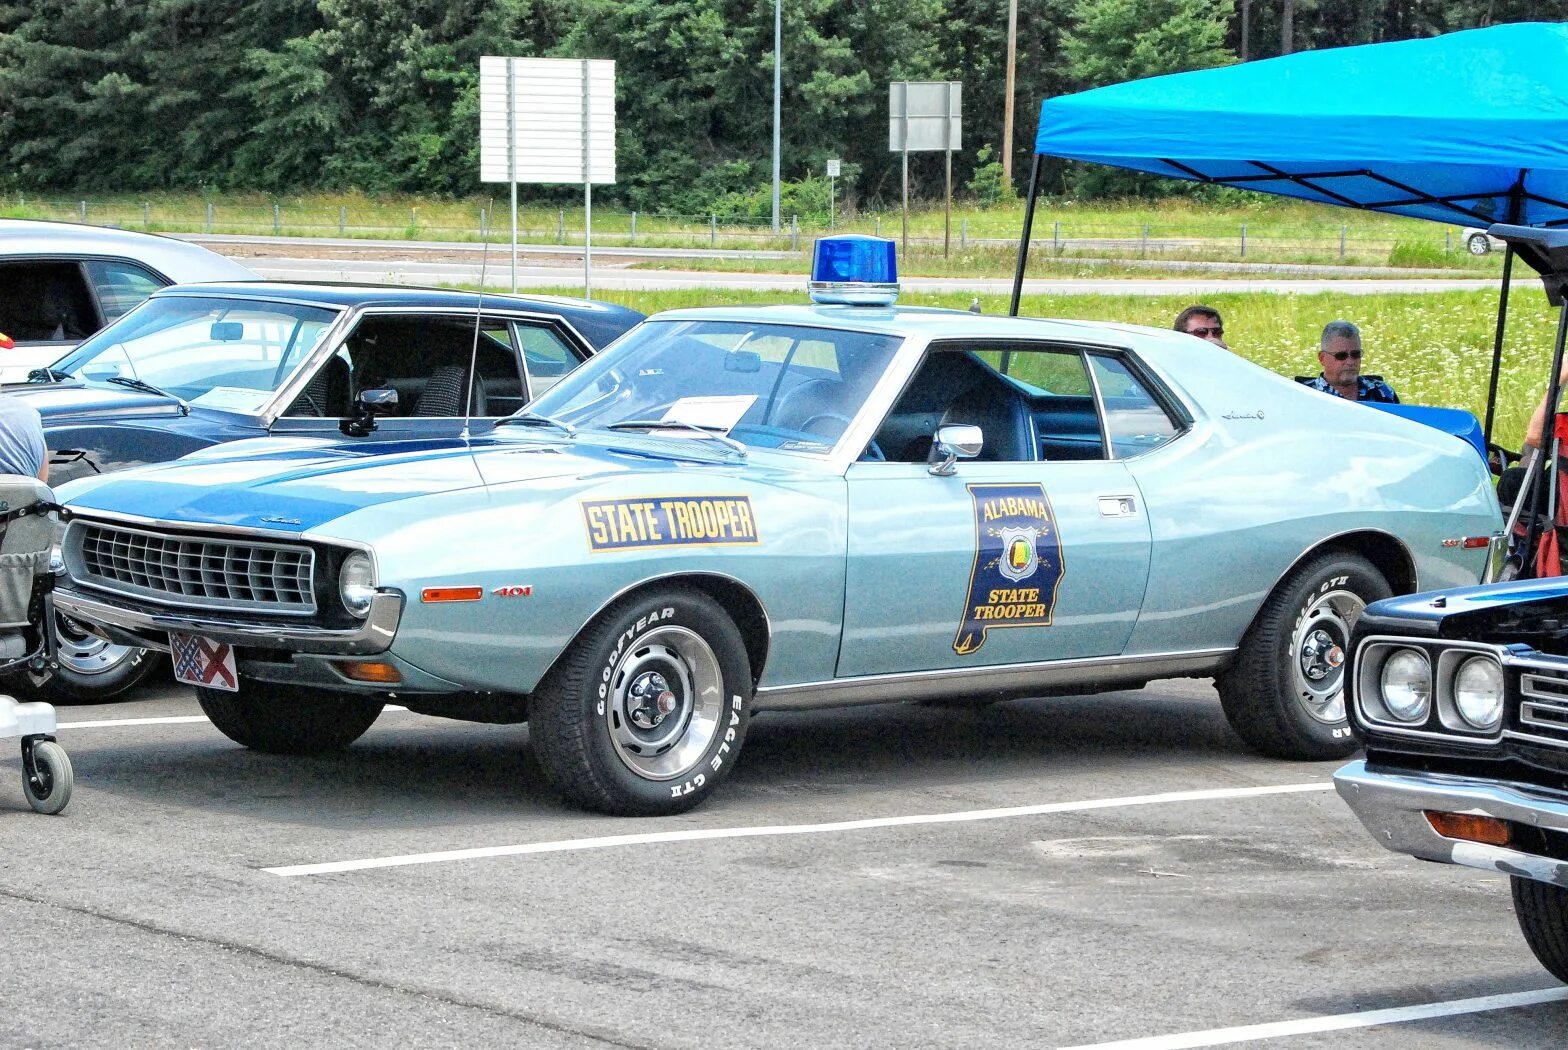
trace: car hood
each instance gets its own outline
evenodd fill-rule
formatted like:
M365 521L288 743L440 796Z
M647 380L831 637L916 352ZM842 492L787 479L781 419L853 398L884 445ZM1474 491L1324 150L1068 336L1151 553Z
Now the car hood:
M271 438L227 443L178 461L69 482L58 494L73 509L195 525L212 524L302 533L355 511L412 498L468 490L496 491L556 478L596 479L607 474L658 472L717 462L702 458L684 461L650 453L647 447L505 439L465 443L460 439L358 442Z
M4 394L22 399L39 412L46 427L53 423L67 423L82 419L107 417L178 417L183 414L178 399L131 390L108 390L76 383L39 384L25 383L4 386Z

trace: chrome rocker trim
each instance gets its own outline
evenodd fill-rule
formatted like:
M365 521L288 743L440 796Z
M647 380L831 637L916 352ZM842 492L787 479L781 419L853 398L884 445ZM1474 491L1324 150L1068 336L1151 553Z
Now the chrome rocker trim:
M1447 838L1438 834L1425 817L1424 810L1484 816L1568 833L1568 800L1490 781L1450 775L1425 773L1383 773L1369 771L1364 761L1358 759L1334 773L1335 788L1376 840L1391 850L1424 859L1524 877L1568 888L1568 861L1528 854L1504 847Z
M1037 695L1042 691L1081 686L1083 692L1140 686L1153 679L1202 676L1216 672L1236 652L1232 648L1133 656L1078 658L1018 665L947 668L907 674L868 675L830 681L758 688L752 710L801 710L949 698L1001 696L1022 698Z
M54 592L55 607L58 613L100 628L118 642L168 651L166 632L173 630L235 645L285 649L292 652L337 655L374 655L389 649L399 624L404 600L401 594L383 591L375 595L365 622L356 629L336 630L298 625L241 623L220 618L130 608L102 601L59 587Z

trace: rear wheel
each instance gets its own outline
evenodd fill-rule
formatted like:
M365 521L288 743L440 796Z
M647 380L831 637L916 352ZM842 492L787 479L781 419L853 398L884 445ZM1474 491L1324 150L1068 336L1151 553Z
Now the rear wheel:
M1305 761L1346 757L1357 748L1346 718L1343 668L1353 626L1368 603L1390 596L1391 590L1383 576L1362 556L1329 551L1312 558L1292 572L1267 599L1245 635L1235 661L1216 681L1225 713L1232 727L1252 748L1271 756Z
M68 617L56 616L57 640L56 667L39 688L44 695L57 702L94 703L112 699L132 689L150 675L160 663L157 653L146 649L112 643L91 633Z
M342 750L363 734L379 716L385 704L384 700L301 687L259 683L242 679L237 693L197 686L197 699L204 713L225 736L249 749L276 754L304 754Z
M1517 921L1527 943L1542 965L1559 980L1568 983L1568 889L1518 876L1511 876L1511 886Z
M1467 238L1467 247L1471 255L1482 256L1488 254L1491 248L1487 235L1483 233L1474 233Z
M661 815L686 811L705 799L731 771L744 739L753 691L748 653L737 626L714 600L697 590L672 588L633 596L614 605L578 637L530 699L530 740L548 780L564 797L586 808L621 815Z

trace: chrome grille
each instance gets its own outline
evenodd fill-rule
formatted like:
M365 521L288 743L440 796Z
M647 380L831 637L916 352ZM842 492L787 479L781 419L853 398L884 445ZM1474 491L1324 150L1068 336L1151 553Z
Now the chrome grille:
M67 537L67 561L73 577L104 589L151 598L171 604L295 613L314 613L316 606L312 586L314 552L308 546L267 543L228 537L201 538L172 535L78 520Z
M1543 737L1559 742L1568 741L1568 680L1558 677L1531 671L1521 675L1520 682L1521 699L1519 717L1522 730L1538 738Z

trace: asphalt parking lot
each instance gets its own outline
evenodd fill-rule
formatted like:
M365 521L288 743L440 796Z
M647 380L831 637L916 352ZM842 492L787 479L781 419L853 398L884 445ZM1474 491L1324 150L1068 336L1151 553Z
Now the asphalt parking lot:
M391 710L344 755L283 759L244 752L207 724L186 691L162 685L120 705L60 708L61 736L77 768L76 796L62 817L35 816L21 798L19 758L0 760L0 924L9 964L0 992L0 1046L243 1046L836 1047L1543 1047L1563 1045L1568 995L1532 958L1514 926L1505 879L1469 869L1424 864L1379 848L1327 785L1335 764L1285 763L1252 757L1228 731L1208 683L1180 682L1131 693L1010 703L979 711L903 706L757 717L733 780L710 804L678 819L611 819L571 811L550 795L528 753L526 728L463 725Z

